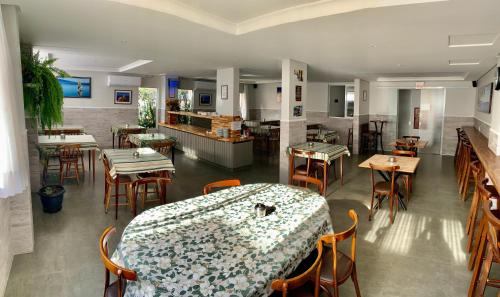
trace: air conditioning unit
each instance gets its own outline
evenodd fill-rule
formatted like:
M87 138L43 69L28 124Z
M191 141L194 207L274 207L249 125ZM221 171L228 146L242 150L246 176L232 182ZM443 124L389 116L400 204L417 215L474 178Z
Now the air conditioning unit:
M141 77L129 76L108 75L107 80L107 86L110 87L140 87L141 85Z

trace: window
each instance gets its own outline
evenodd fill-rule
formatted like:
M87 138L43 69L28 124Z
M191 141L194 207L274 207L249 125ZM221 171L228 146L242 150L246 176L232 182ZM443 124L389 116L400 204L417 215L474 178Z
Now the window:
M354 86L350 85L331 85L329 88L329 96L328 113L330 117L352 117L354 112Z

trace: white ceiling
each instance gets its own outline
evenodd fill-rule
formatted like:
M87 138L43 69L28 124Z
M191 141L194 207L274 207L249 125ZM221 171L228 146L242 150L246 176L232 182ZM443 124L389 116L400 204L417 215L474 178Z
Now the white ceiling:
M346 81L358 77L375 81L378 77L411 76L447 76L460 77L470 80L476 79L495 64L500 50L500 42L496 40L492 46L448 48L449 35L500 34L500 0L454 0L363 9L264 27L242 34L219 29L196 20L186 20L185 15L175 15L148 8L139 8L133 4L137 0L46 0L42 1L24 0L0 0L0 2L18 4L21 8L21 40L46 48L60 48L78 53L79 59L59 55L61 64L79 63L78 67L102 65L116 68L137 60L152 60L154 62L126 71L139 74L157 74L164 73L195 77L214 77L216 68L236 66L241 68L243 74L253 74L256 80L280 78L280 59L290 58L309 63L309 79L316 81ZM248 6L251 1L209 0L186 0L186 6L198 5L198 9L209 9L206 13L214 14L231 24L277 9L294 10L286 6L289 1L255 0L255 6ZM479 65L449 66L449 60L480 60ZM368 6L381 2L401 3L401 0L365 0ZM312 1L290 0L296 4L310 6ZM169 2L173 0L142 0L142 2ZM268 9L262 5L266 2L273 4Z

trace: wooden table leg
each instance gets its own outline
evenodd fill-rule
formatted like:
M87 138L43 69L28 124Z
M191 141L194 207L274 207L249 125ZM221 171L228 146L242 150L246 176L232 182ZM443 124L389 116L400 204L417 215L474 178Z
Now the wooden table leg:
M91 162L91 150L89 150L88 153L88 164L89 172L90 174Z
M118 214L117 216L118 210L118 206L119 198L118 193L119 195L119 184L120 186L119 178L119 174L116 174L115 181L115 220L117 220Z
M340 173L341 185L343 185L343 155L341 155L340 158Z
M173 146L171 152L172 164L176 165L175 164L175 146Z
M324 187L323 192L324 190L324 195L326 198L327 188L327 182L328 184L327 174L328 166L327 161L324 161L323 172L324 170L323 175L323 181Z
M114 150L115 146L115 134L116 133L112 132L112 147Z
M93 178L93 182L95 182L95 164L96 154L96 150L94 150L96 149L92 150L92 170ZM90 165L89 166L89 172L90 170ZM90 163L90 159L89 162Z
M166 183L163 183L159 186L161 186L160 201L161 204L166 204ZM168 171L162 171L161 173L161 177L164 178L168 177L167 172Z
M292 185L292 177L294 170L293 157L291 153L289 156L289 175L288 184Z

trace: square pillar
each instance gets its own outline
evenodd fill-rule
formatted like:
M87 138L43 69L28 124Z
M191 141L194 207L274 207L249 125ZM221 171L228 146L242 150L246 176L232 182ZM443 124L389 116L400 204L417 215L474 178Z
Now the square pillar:
M282 92L280 132L280 172L279 177L280 183L288 184L289 175L289 157L286 151L290 145L306 142L306 130L307 130L305 109L307 98L307 63L286 59L282 61Z
M239 89L240 91L239 77L240 73L239 68L232 67L232 68L217 69L216 98L216 110L217 114L221 115L230 116L238 116L242 113L240 113L239 99L240 101Z

